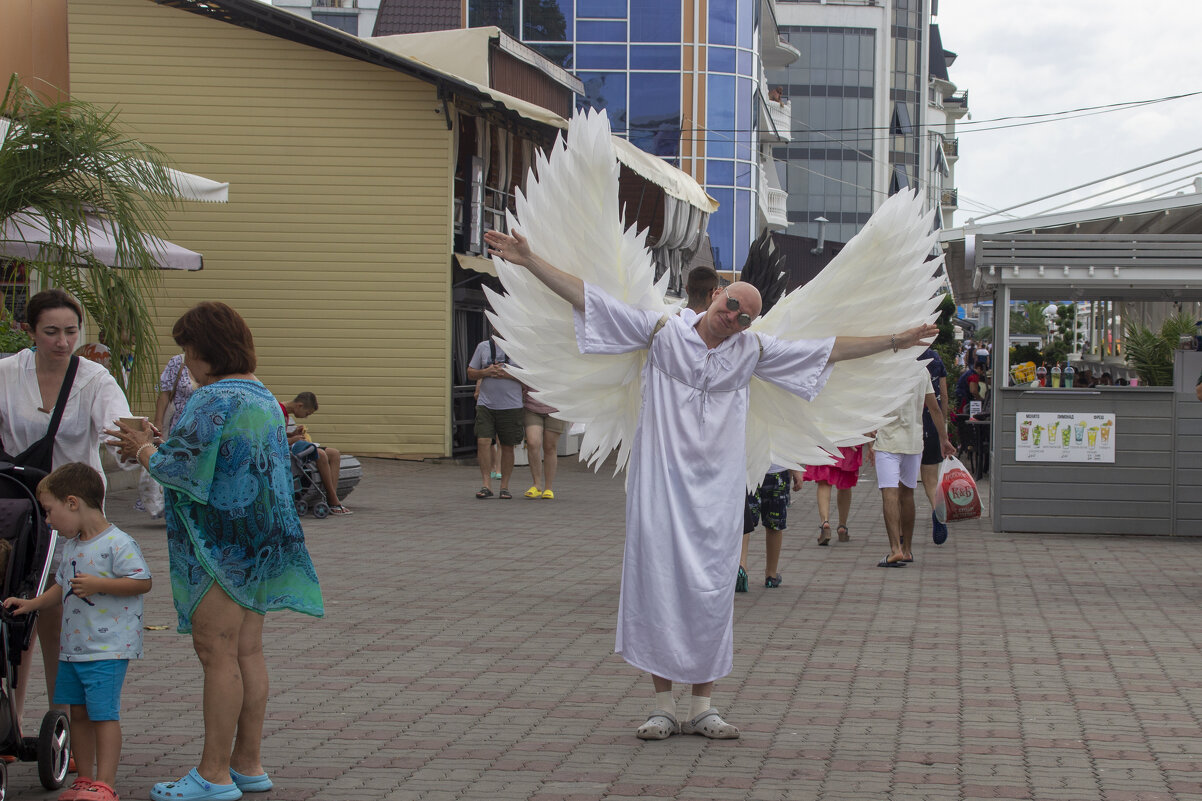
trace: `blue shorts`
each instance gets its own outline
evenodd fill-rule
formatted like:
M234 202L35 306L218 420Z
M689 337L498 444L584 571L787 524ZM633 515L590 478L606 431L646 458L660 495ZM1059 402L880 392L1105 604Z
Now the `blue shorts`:
M128 659L103 659L92 661L70 661L60 660L53 698L53 704L86 705L89 719L93 721L119 720L120 701L122 688L128 665Z
M318 451L319 446L314 443L303 440L299 440L293 443L290 447L292 454L303 461L312 461L317 459Z

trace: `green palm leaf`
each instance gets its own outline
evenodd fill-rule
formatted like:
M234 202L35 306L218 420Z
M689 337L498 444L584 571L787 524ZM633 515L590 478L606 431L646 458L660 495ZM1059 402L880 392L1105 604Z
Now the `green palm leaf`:
M90 319L107 332L106 342L113 354L113 373L127 394L151 388L154 369L154 334L146 302L159 282L157 262L143 234L162 235L165 211L173 205L174 190L164 154L124 134L117 125L117 114L74 99L49 104L21 85L14 74L0 103L0 116L11 122L0 141L0 224L19 214L34 214L47 229L49 242L27 265L43 276L48 284L64 287L81 301ZM116 243L118 269L98 262L86 249L87 213L97 214L108 221ZM120 366L131 359L128 387Z

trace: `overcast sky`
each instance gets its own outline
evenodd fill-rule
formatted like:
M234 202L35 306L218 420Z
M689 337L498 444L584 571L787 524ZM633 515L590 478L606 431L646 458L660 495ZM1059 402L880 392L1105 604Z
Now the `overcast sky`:
M1049 112L1202 91L1202 49L1198 46L1202 24L1202 0L939 0L938 22L945 48L959 55L949 74L959 89L967 89L973 122L959 126L960 158L954 168L961 206L954 223L961 226L983 206L1000 209L1202 146L1202 96L1065 121L990 131L972 131L1020 122L984 123L998 117ZM1178 177L1163 192L1202 174L1201 164L1143 182L1147 188ZM1018 209L1015 214L1025 217L1073 198L1068 196ZM1141 177L1202 159L1199 153L1139 173ZM1076 197L1131 182L1126 177L1076 193ZM1108 202L1126 191L1083 203L1081 207Z

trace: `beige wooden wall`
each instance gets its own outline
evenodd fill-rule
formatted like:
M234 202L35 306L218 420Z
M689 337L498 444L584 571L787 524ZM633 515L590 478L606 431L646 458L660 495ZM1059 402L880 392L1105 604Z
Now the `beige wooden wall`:
M316 393L322 409L308 421L315 439L359 455L440 456L450 453L450 292L452 141L432 85L399 73L143 0L69 0L72 89L76 97L118 108L125 129L169 154L177 168L231 184L228 204L185 203L169 217L168 239L205 254L201 273L165 273L161 296L155 299L162 363L177 350L170 338L171 323L190 305L208 298L228 302L246 317L255 335L260 377L281 400L307 389Z

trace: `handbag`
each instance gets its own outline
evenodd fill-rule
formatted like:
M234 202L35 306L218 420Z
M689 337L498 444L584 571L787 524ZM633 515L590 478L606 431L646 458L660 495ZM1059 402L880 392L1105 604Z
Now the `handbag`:
M53 469L53 450L55 439L78 368L79 356L72 356L59 393L46 434L19 454L10 455L0 449L0 460L6 461L12 464L33 468L48 473Z

